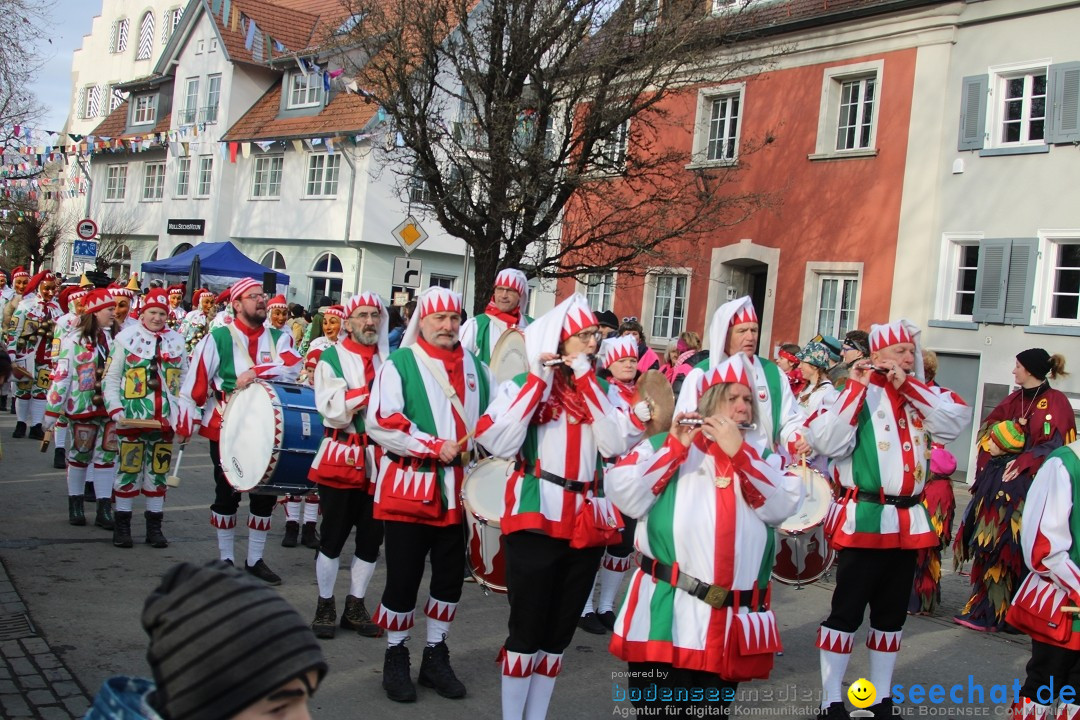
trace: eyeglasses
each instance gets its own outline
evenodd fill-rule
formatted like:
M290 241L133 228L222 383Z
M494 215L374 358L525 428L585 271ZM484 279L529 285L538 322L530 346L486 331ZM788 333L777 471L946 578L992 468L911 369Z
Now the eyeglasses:
M241 297L241 300L250 300L254 301L263 300L267 299L268 295L265 293L253 293Z
M599 330L593 331L582 331L569 337L576 338L583 343L587 344L591 341L598 341L601 339L602 335Z
M349 316L351 319L366 320L378 320L380 317L380 313L376 312L361 312L363 313L357 313Z
M625 316L621 319L623 323L638 322L638 318L635 316Z

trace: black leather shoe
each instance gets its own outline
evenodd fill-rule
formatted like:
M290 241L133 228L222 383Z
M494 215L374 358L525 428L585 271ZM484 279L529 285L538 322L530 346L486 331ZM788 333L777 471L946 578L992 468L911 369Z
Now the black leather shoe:
M112 504L111 500L102 499L96 503L96 515L94 524L106 530L113 530L115 527L115 522L113 516Z
M75 526L82 526L86 525L83 500L82 496L69 496L69 524Z
M827 720L850 720L850 716L843 702L834 702L820 712L818 717Z
M17 421L15 429L12 435L12 437L17 439L25 437L27 432L27 424L21 421Z
M301 532L300 543L307 548L312 549L318 549L320 545L320 539L315 522L305 522Z
M311 624L311 628L317 638L324 639L331 639L335 637L337 620L335 599L333 597L327 598L318 597L317 606L315 617Z
M599 635L603 635L607 633L607 629L594 612L591 612L578 618L578 623L579 628L589 633Z
M267 566L264 560L260 559L255 565L245 565L247 572L269 584L274 586L281 585L282 579Z
M353 630L366 637L381 637L383 630L374 623L364 604L364 599L349 595L346 598L345 606L340 623L342 628Z
M894 707L890 696L881 700L881 702L875 704L868 708L873 714L874 720L884 720L893 717L893 711Z
M286 521L285 532L281 544L282 547L292 548L297 546L299 535L299 523L295 521Z
M53 463L53 467L56 469L65 469L67 466L65 449L61 448L54 448Z
M466 688L456 676L449 662L449 650L444 640L435 645L425 647L421 665L418 676L419 685L435 689L440 696L452 699L460 699L466 696Z
M37 440L44 440L45 436L44 431L40 423L36 424L29 429L27 436L28 439Z
M88 481L84 484L84 488L83 497L86 502L93 502L97 501L95 488L93 482Z
M133 548L133 540L131 534L131 527L132 511L114 511L113 546L120 548Z
M146 524L146 532L145 543L150 545L154 548L161 549L168 547L168 542L162 531L163 512L155 512L145 511L144 516Z
M407 703L416 701L417 697L416 689L410 677L410 665L408 648L402 643L387 648L384 658L384 662L382 684L388 698L396 702Z
M611 610L595 614L597 618L602 625L610 631L614 630L616 619L616 614Z

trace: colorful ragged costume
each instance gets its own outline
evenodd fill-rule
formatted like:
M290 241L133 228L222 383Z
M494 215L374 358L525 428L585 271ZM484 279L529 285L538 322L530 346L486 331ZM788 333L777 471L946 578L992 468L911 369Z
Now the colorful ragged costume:
M948 547L952 540L952 528L956 505L950 476L956 469L956 457L942 447L932 447L930 466L930 478L924 487L922 502L928 513L930 523L941 542L936 546L918 549L915 576L908 610L909 614L932 615L941 602L941 560L942 550Z
M55 289L55 279L50 270L42 270L32 277L26 288L26 292L14 313L5 334L6 349L12 361L16 386L17 423L14 437L23 437L30 425L29 438L43 439L42 422L46 405L46 395L49 385L51 347L55 320L61 315L59 305L52 300Z

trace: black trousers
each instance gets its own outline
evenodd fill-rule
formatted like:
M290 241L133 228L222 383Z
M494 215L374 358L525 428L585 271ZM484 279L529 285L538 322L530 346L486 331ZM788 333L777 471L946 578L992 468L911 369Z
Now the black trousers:
M506 556L508 596L510 604L509 633L505 646L507 651L530 654L540 650L553 654L562 653L572 640L582 608L591 589L605 548L571 549L569 541L552 538L538 532L518 531L504 536Z
M415 610L417 597L428 555L431 561L430 596L441 601L455 603L460 600L464 578L465 564L465 544L463 527L459 524L442 527L399 521L384 521L384 552L387 577L381 603L389 610L399 613L407 613Z
M724 680L718 675L709 672L677 668L670 664L649 662L639 663L632 662L627 664L630 675L627 681L630 690L627 695L635 708L664 708L659 717L701 717L701 713L683 713L688 710L702 708L727 708L733 700L738 683ZM671 689L671 700L660 700L662 689Z
M354 556L363 561L372 563L377 560L383 537L383 523L373 519L373 498L366 489L344 489L320 485L319 492L322 520L320 531L320 552L330 558L338 558L352 530L356 529Z
M215 441L210 441L210 455L214 468L215 490L215 498L210 510L220 515L235 515L239 508L241 493L233 488L226 479L221 465L219 443ZM250 515L266 518L270 517L276 502L276 497L272 495L256 494L248 492Z
M901 630L907 617L906 612L915 572L917 550L847 548L840 551L836 574L836 585L832 596L831 613L821 626L849 633L855 632L862 623L866 607L870 607L870 626L879 631L892 632Z
M1045 705L1052 704L1055 698L1060 697L1062 688L1071 686L1072 690L1070 702L1075 704L1080 693L1080 651L1071 650L1032 639L1032 655L1026 667L1026 678L1019 695Z

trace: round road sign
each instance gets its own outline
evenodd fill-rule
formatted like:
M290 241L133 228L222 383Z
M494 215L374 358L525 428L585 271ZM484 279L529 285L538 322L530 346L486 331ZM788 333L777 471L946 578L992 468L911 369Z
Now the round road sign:
M86 240L94 239L98 232L98 226L92 219L87 218L78 222L76 229L76 233L79 238Z

